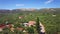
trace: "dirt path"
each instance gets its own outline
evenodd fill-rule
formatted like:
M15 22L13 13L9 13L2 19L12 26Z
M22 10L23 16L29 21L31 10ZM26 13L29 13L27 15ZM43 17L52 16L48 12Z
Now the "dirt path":
M45 32L45 28L43 24L41 22L40 25L41 26L40 29L41 27L41 32Z

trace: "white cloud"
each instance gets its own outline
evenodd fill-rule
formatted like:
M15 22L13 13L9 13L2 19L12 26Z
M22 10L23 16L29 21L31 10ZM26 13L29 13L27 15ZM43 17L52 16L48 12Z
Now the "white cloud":
M55 0L49 0L44 3L47 4L48 4L54 1Z
M24 6L24 4L16 4L16 6Z

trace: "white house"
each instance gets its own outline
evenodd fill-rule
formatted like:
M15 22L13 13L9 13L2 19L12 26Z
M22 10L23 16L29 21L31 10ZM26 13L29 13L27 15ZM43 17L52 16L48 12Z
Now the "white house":
M23 24L25 27L28 26L28 23L23 23Z

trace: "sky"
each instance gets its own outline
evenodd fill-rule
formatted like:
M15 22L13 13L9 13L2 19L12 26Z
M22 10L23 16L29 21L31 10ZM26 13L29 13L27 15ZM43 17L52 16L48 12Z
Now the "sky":
M60 8L60 0L0 0L0 9L12 9L25 8L38 8L36 9L45 8Z

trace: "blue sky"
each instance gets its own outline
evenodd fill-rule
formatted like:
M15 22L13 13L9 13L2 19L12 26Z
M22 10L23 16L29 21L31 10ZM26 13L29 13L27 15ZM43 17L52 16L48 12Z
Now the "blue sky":
M60 0L0 0L0 9L11 9L24 8L60 8Z

